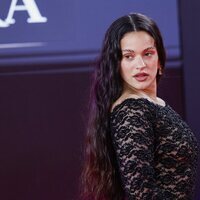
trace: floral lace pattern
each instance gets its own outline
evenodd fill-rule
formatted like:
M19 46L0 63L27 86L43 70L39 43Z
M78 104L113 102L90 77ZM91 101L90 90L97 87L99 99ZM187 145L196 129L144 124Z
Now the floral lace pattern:
M174 110L169 105L163 106L158 105L143 98L137 99L130 98L125 100L120 104L116 106L110 116L111 134L112 134L113 142L117 157L118 165L124 189L127 195L127 199L134 200L187 200L192 199L196 172L198 148L197 141L195 137L188 126Z

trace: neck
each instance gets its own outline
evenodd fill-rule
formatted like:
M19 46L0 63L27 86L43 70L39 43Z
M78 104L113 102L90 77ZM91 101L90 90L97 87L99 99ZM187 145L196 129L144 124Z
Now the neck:
M155 86L147 89L142 90L138 90L134 88L130 88L128 87L124 88L123 96L124 94L125 96L133 94L139 97L144 97L152 99L153 101L157 101L157 89L156 84Z
M161 99L157 97L157 88L156 83L154 86L144 90L138 90L134 88L130 87L124 87L121 97L122 100L131 97L129 96L133 97L134 96L136 98L145 98L150 100L148 101L151 101L157 104L164 106L166 105L164 101Z
M157 91L155 90L156 91L148 90L142 90L144 91L140 91L140 94L148 97L155 101L157 101Z

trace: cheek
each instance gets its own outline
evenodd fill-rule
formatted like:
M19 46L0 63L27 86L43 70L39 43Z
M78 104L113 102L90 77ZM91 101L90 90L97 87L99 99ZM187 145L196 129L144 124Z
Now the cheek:
M126 64L128 63L122 62L121 61L120 72L121 76L123 79L128 77L126 76L131 76L131 67Z
M159 67L159 63L157 59L153 60L149 63L149 65L150 67L152 71L158 72L157 71Z

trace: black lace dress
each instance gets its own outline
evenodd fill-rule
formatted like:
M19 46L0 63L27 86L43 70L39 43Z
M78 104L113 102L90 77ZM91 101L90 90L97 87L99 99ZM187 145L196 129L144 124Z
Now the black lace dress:
M146 99L142 98L136 99L130 98L125 100L120 104L115 107L111 114L110 118L111 132L116 153L120 175L126 195L128 200L187 200L192 198L194 188L196 171L198 148L197 141L187 124L180 117L169 105L161 106L153 103Z

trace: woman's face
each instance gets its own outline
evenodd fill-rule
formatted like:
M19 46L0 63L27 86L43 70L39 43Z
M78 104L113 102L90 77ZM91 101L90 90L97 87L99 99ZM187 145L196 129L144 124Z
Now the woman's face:
M124 90L129 89L140 91L153 90L155 91L157 86L156 81L156 77L159 66L160 68L158 55L154 40L149 34L143 31L136 32L132 32L126 33L120 42L122 54L122 57L120 69L121 76L123 80L124 85Z

